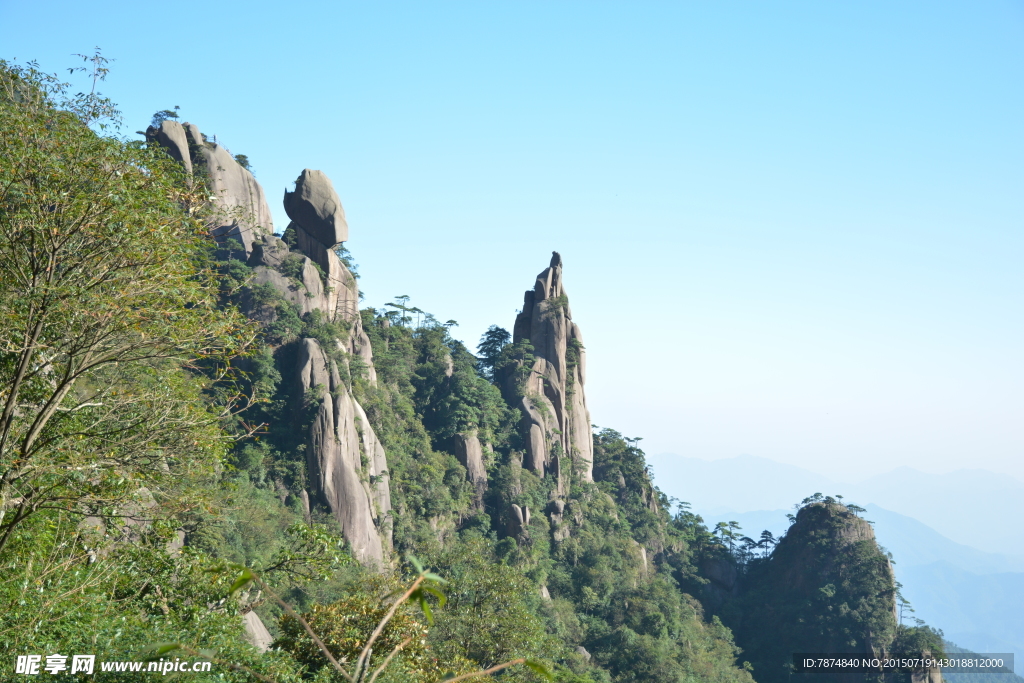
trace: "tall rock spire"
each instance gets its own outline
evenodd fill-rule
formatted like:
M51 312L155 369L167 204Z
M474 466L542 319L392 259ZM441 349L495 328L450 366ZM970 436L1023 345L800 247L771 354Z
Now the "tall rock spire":
M511 377L506 380L506 397L521 396L517 402L524 415L522 424L527 443L523 466L543 475L548 471L558 476L560 483L566 480L565 466L569 463L584 481L593 481L593 439L585 395L585 351L579 326L573 321L567 294L563 285L561 255L553 251L550 266L537 276L533 289L526 291L522 310L516 318L513 333L513 343L528 341L533 347L533 359L524 383L513 387Z

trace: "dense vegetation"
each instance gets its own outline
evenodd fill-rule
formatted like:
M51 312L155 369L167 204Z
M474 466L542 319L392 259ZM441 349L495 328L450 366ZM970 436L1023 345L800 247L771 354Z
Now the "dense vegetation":
M478 358L439 321L400 298L386 310L363 309L360 320L372 344L377 383L370 382L364 364L336 347L352 325L301 312L268 285L255 285L240 244L211 242L204 231L201 169L189 177L157 149L93 131L112 108L99 95L68 96L65 86L38 71L0 63L0 279L4 325L0 350L0 648L9 653L94 653L105 659L142 659L147 647L174 641L191 650L150 650L170 657L201 649L218 664L210 679L341 680L297 616L301 613L339 663L356 662L368 636L411 580L424 581L413 557L439 576L396 611L375 647L398 652L378 681L434 681L523 659L531 663L501 670L504 681L538 680L549 670L556 680L577 683L715 681L781 680L780 658L794 649L860 647L866 631L886 646L899 635L913 648L931 647L928 630L898 632L889 609L894 588L884 555L871 543L835 544L849 527L846 508L812 500L797 515L801 521L770 555L775 539L748 540L726 523L711 530L683 504L677 508L654 486L638 443L608 428L594 434L594 482L569 474L565 490L554 496L555 480L523 469L520 417L494 382L522 376L533 350L496 325L484 333ZM286 381L302 338L316 339L331 354L387 451L393 510L386 523L395 551L383 575L354 563L327 508L313 501L308 517L301 498L308 488L304 435L323 396ZM484 442L488 487L477 491L456 456L457 440L470 432ZM240 614L257 612L277 639L272 651L261 654L243 640ZM294 279L302 265L289 256L277 270ZM512 519L513 506L533 512L520 529ZM242 566L254 571L259 581L236 581ZM265 312L256 324L238 310ZM94 76L103 75L103 60L95 57Z
M246 351L257 333L238 313L218 306L204 226L193 213L200 202L174 163L142 145L94 133L114 111L109 102L94 94L73 95L56 79L29 68L0 63L0 398L0 649L8 653L135 653L148 643L189 637L244 661L253 655L237 638L237 617L222 606L229 580L212 572L213 558L189 548L175 549L182 522L211 504L219 485L230 440L219 424L245 405L231 373L231 359ZM95 60L96 75L102 75L102 59ZM276 654L265 665L273 671Z

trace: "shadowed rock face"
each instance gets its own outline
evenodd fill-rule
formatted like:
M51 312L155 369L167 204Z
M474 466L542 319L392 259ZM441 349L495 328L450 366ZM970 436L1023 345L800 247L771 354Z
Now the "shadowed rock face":
M286 300L298 307L300 314L319 310L330 321L344 320L348 326L348 336L338 341L342 349L362 359L371 384L377 383L369 338L362 326L358 308L359 298L358 285L355 278L334 252L308 237L300 228L296 230L299 250L291 251L284 241L272 235L263 236L260 241L255 242L247 264L255 269L254 284L270 284L282 294ZM298 277L287 277L282 273L284 263L288 258L301 260ZM273 313L269 310L249 310L249 316L269 324L273 321Z
M203 144L204 138L196 125L187 122L182 124L185 131L187 140L189 145L198 147Z
M804 505L767 561L748 566L746 574L740 580L744 615L737 628L737 640L765 683L786 683L792 674L781 664L795 652L840 652L878 657L890 652L897 632L895 577L889 559L878 546L871 525L838 502L827 500ZM827 680L837 683L863 683L879 679L864 674L845 672L815 678L813 674L802 674L808 681ZM727 591L728 577L711 575L712 582L720 585L722 597Z
M824 502L807 505L800 509L793 524L780 541L772 556L773 568L780 573L780 581L792 590L810 592L819 588L814 584L822 574L829 575L844 561L844 553L858 544L870 549L877 566L875 571L885 577L883 583L891 585L895 582L891 561L882 554L878 547L873 527L868 521L854 514L841 504ZM897 615L894 593L883 601L886 605L885 609L896 621ZM819 554L822 547L830 548L830 552L823 561ZM818 574L808 570L812 567L818 567Z
M297 306L301 315L317 310L326 310L328 297L319 273L309 257L301 256L301 265L298 277L291 278L284 276L277 267L283 263L284 259L271 266L264 265L265 261L273 262L273 257L267 258L268 254L275 256L280 254L279 245L284 247L284 253L288 255L287 246L282 241L273 236L263 237L262 243L256 242L255 250L253 256L260 252L261 258L249 258L249 264L255 268L254 284L269 284L279 291L287 301Z
M523 309L516 319L513 334L513 343L528 339L533 347L534 361L523 391L525 395L518 403L524 414L523 430L527 438L527 451L522 465L542 475L547 471L555 471L562 482L565 473L560 470L570 462L584 480L593 481L593 439L584 390L585 376L585 351L579 327L573 320L562 278L562 260L558 253L554 251L549 267L538 275L533 289L525 293ZM505 386L506 396L515 394L515 386ZM558 462L557 455L569 458L563 465Z
M150 127L147 132L147 137L157 141L176 160L182 163L188 173L192 174L192 161L185 129L179 122L171 120L164 120L159 127Z
M390 490L385 452L362 407L342 381L337 365L314 339L302 339L296 372L301 397L314 387L322 387L322 402L310 431L306 462L314 498L331 509L358 559L364 563L384 567L384 546L391 548ZM258 258L257 281L270 283L304 311L320 310L330 320L344 320L349 328L346 338L335 340L347 365L349 356L360 356L371 384L377 383L370 341L363 328L358 308L358 287L355 278L332 249L348 234L341 203L324 173L306 169L299 178L295 193L286 193L286 208L293 220L289 227L295 233L298 249L281 256L285 243L273 237L266 238L249 263ZM277 263L302 255L301 292L292 292L296 283L280 276ZM336 227L333 232L327 229L328 224Z
M197 149L208 174L207 181L215 208L214 234L218 236L233 237L241 242L247 254L251 253L253 241L274 232L273 220L262 188L251 173L236 162L229 151L215 143L206 143Z
M330 248L348 240L348 228L341 202L329 178L320 170L304 169L296 181L296 188L294 192L285 191L284 206L289 217L320 243Z

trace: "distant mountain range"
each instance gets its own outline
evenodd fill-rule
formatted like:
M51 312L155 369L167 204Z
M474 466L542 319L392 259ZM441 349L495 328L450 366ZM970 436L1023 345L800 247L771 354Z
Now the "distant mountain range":
M892 553L897 573L905 568L927 565L937 562L948 562L952 567L975 574L990 574L1010 572L1024 572L1024 558L982 551L953 541L916 519L887 510L877 505L867 503L863 516L873 523L880 544ZM737 521L743 529L743 534L756 537L764 528L776 535L784 533L789 524L786 514L791 510L765 510L745 512L706 512L698 509L708 522Z
M840 482L799 467L749 455L713 461L682 457L670 454L658 454L647 458L653 468L656 484L669 495L691 503L695 510L709 513L788 509L816 491L830 496L838 494L863 506L869 503L917 519L952 541L988 552L1024 556L1024 483L1009 476L979 469L966 469L944 474L933 474L905 467L863 478L868 473L856 470L852 462L849 481Z
M662 455L651 458L656 483L667 495L690 502L694 511L710 522L737 521L743 534L756 538L764 528L779 536L788 528L792 505L817 491L829 495L841 494L866 508L862 515L873 522L879 543L892 553L898 581L903 584L903 593L917 611L914 615L943 630L949 640L977 652L1024 652L1024 558L1020 554L1021 523L1024 519L1024 484L1006 476L980 470L965 470L947 475L931 475L903 467L856 484L842 484L801 468L751 456L713 461Z

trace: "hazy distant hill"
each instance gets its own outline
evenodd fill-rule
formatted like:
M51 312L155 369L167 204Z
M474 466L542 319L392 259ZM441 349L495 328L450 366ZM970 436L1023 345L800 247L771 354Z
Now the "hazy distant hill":
M650 457L657 485L668 494L690 502L696 511L712 513L786 509L818 490L827 495L843 494L847 500L863 505L871 503L916 519L956 542L989 552L1024 556L1024 483L1008 476L983 470L967 469L945 474L933 474L903 467L854 483L836 481L799 467L749 455L714 461L660 454Z
M977 574L991 574L1009 572L1024 572L1024 558L982 551L953 541L916 519L890 511L873 504L867 504L864 517L874 523L876 534L882 546L892 552L898 574L906 568L944 561L957 569ZM789 523L785 515L791 511L781 509L744 512L707 512L696 510L710 522L725 521L736 521L742 526L744 535L755 535L765 528L777 535L785 531Z
M904 585L903 593L917 611L914 615L943 630L952 641L978 652L1024 652L1024 558L984 552L952 541L915 519L869 504L863 516L873 522L879 543L893 554L896 577ZM779 536L788 528L787 510L761 510L763 511L713 513L704 515L708 522L737 521L742 528L742 533L756 538L764 528Z
M866 508L865 517L874 522L878 542L893 554L897 579L904 584L903 593L917 611L915 615L943 630L952 641L978 652L1024 652L1024 558L1019 554L1024 546L1024 484L1006 476L980 470L965 470L938 476L903 467L856 484L838 483L802 468L752 456L713 461L662 455L651 458L656 484L669 495L689 502L710 524L720 521L738 521L745 535L756 537L764 528L779 536L789 527L786 516L801 499L813 493L840 494Z
M1024 683L1024 678L1018 675L1009 673L999 674L955 673L948 673L944 671L942 675L944 683ZM947 639L945 646L947 654L952 653L973 653L973 650L961 647ZM1020 667L1015 662L1015 670L1020 671Z
M946 637L958 644L978 652L1013 652L1024 655L1024 573L1017 572L979 575L963 570L946 560L929 564L897 568L897 577L905 586L905 595L915 606L918 616L945 631Z
M1017 555L1024 552L1024 483L1005 475L977 469L964 469L941 475L921 472L908 467L900 467L888 473L877 475L848 488L848 495L862 504L873 503L890 510L918 519L954 541L988 551Z

